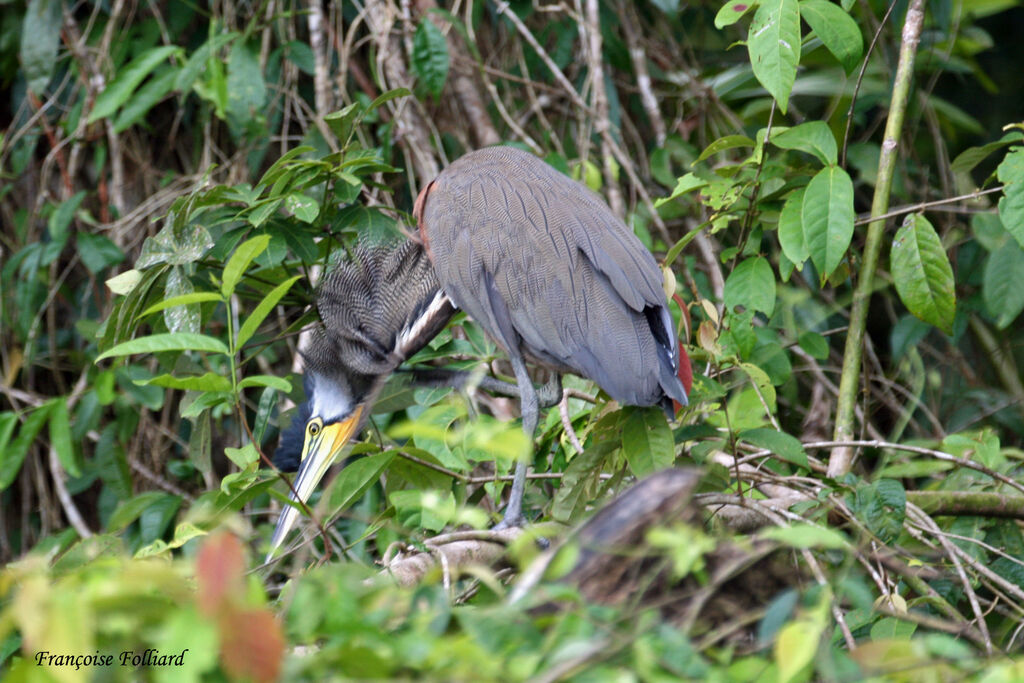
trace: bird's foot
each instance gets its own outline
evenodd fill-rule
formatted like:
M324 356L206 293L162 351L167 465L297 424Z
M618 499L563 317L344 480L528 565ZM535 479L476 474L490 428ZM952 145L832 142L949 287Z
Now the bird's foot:
M520 513L516 515L506 515L499 523L491 529L497 531L512 528L522 528L526 526L527 521L520 511Z

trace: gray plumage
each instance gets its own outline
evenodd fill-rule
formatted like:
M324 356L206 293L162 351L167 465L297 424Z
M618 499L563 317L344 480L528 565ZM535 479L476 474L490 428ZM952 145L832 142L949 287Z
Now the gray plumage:
M307 351L307 358L315 366L343 367L350 373L378 376L389 374L437 334L455 311L445 299L431 264L419 244L407 241L399 244L356 247L353 259L339 264L325 275L319 289L317 307L324 324L325 344L319 345L317 350L325 354L324 363L311 357L311 352ZM433 305L437 314L423 320L423 315Z
M651 254L599 196L528 153L509 147L491 147L466 154L446 168L423 193L417 206L420 231L441 283L450 298L503 346L510 355L534 361L560 372L571 372L594 380L617 401L635 405L686 403L685 390L677 376L679 353L662 286L662 273Z
M307 420L318 415L327 424L343 419L359 404L372 403L377 392L392 372L440 332L454 313L454 308L440 287L430 262L419 244L407 241L403 243L355 247L351 257L328 270L320 283L316 301L323 325L313 330L310 341L303 351L307 401L300 406L289 428L283 432L273 461L281 470L294 471L299 467Z

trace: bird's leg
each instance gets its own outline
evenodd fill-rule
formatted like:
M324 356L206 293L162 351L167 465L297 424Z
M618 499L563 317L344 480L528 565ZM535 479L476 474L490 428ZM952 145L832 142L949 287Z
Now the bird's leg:
M521 397L521 409L523 429L529 439L531 456L533 452L533 439L538 420L539 405L537 392L531 381L524 362L521 357L510 354L510 360L517 379ZM525 490L525 484L529 461L520 460L516 464L512 486L509 496L509 500L502 521L497 525L498 529L521 526L526 522L522 512L522 503Z

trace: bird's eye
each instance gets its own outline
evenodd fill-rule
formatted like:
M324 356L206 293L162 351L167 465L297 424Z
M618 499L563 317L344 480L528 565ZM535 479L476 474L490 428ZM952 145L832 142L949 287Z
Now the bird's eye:
M314 422L309 425L308 430L310 436L315 436L319 433L321 428L319 424Z

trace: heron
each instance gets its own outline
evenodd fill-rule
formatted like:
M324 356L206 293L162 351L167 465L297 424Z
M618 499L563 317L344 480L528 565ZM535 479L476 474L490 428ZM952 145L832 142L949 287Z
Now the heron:
M409 241L393 251L376 249L326 275L316 302L323 324L304 350L306 401L298 410L274 457L280 470L298 470L291 497L304 502L365 419L373 399L388 376L443 328L458 307L477 323L508 354L520 398L523 430L532 442L541 406L526 363L590 379L619 403L641 406L659 405L671 416L674 404L687 405L687 392L680 377L680 347L666 302L662 272L651 253L598 195L528 152L502 145L469 152L451 164L420 191L413 208L419 244ZM528 462L518 461L501 526L523 525L522 505ZM270 544L274 553L296 519L297 511L291 505L282 512Z

